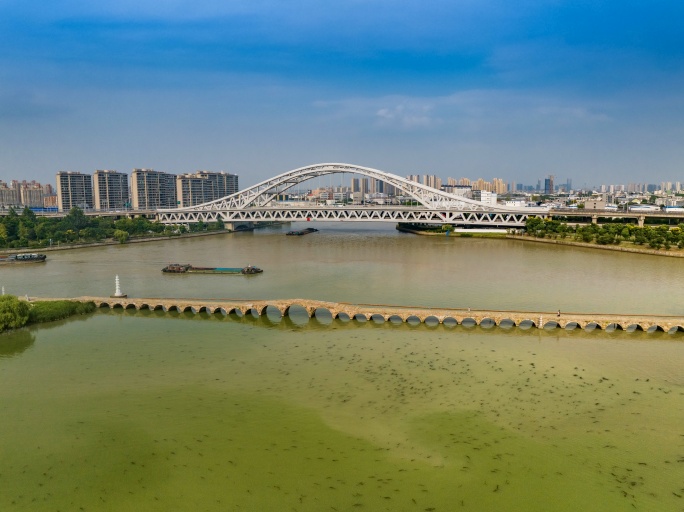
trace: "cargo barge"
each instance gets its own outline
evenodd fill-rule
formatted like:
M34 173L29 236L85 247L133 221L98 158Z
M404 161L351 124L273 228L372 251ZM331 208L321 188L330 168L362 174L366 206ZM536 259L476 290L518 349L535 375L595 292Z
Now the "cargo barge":
M42 254L30 253L24 253L6 256L8 255L0 255L0 264L6 264L29 263L40 263L46 261L46 255Z
M210 267L198 267L188 264L179 264L176 263L168 265L162 269L162 272L174 274L216 274L239 275L252 275L261 273L264 271L257 267L250 265L240 268Z
M286 235L291 236L300 236L316 232L318 231L318 229L312 228L306 228L306 229L294 231L290 231L286 233Z

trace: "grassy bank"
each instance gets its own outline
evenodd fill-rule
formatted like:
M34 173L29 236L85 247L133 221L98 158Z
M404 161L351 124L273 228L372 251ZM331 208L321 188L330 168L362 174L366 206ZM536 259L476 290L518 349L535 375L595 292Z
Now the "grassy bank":
M72 316L92 313L96 308L95 303L84 303L65 300L29 302L21 300L14 295L2 295L0 299L0 332L7 330L20 328L28 325L49 322L64 319Z

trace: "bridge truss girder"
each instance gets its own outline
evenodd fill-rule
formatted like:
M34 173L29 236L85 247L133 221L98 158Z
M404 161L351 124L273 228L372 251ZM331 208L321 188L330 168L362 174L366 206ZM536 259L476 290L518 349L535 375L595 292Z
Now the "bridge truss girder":
M277 207L269 207L237 209L192 210L158 211L158 220L165 224L179 224L184 225L200 222L210 223L221 220L225 223L258 222L330 221L407 223L464 226L503 227L517 228L524 226L529 215L538 215L533 212L497 212L409 207L402 208L374 207L293 207L289 206Z

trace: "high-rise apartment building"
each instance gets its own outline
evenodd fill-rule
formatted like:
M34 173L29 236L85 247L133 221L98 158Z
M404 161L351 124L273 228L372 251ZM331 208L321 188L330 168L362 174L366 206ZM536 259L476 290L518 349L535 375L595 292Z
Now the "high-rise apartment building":
M148 169L137 168L132 171L131 184L132 208L136 210L153 210L159 208L173 208L178 207L176 183L176 175Z
M192 206L212 201L232 194L238 192L238 176L233 174L222 172L216 172L198 171L193 174L186 174L177 176L176 181L176 189L179 206L184 207Z
M21 198L19 189L12 186L11 182L9 187L4 181L0 181L0 208L18 207L21 203Z
M93 176L94 186L94 203L95 209L104 211L115 210L119 210L130 207L128 180L127 174L111 170L96 170Z
M57 203L59 211L67 211L74 207L84 209L93 208L94 203L92 175L69 171L70 172L62 171L57 173L56 177L57 187Z
M441 188L442 184L442 179L435 175L424 175L423 180L423 184L432 188L439 189Z
M43 199L44 195L42 187L39 185L28 185L22 185L20 191L21 201L22 205L32 207L43 207Z
M215 199L221 198L239 192L238 183L238 177L237 175L225 172L196 171L195 176L206 179L215 185Z

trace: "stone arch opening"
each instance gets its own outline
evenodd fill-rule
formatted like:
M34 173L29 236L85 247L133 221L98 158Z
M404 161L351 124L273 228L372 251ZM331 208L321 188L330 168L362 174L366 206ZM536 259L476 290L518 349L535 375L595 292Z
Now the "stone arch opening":
M399 315L395 314L393 315L392 315L388 318L388 322L393 325L397 325L402 324L404 323L404 319L402 319Z
M340 322L346 323L351 321L351 317L348 313L344 312L338 312L336 318L336 319L342 321Z
M424 319L423 323L428 327L432 328L436 327L440 324L440 320L434 315L429 315Z
M370 316L369 320L374 323L377 324L384 324L385 320L383 316L380 314L376 313L371 315Z
M262 312L262 316L269 319L272 322L277 322L275 323L282 321L283 315L278 307L272 305L268 305L263 308Z
M529 319L524 319L518 324L518 328L522 330L528 330L536 326L535 322Z
M331 311L327 308L323 307L319 307L314 310L313 316L319 321L327 324L333 322L333 315Z
M515 327L516 326L515 322L511 319L505 318L500 321L498 325L501 329L509 330Z
M413 327L420 325L421 321L419 317L415 315L411 315L406 318L406 323L409 325Z
M456 319L452 317L445 317L442 323L445 327L452 328L458 325L458 323Z
M483 329L488 330L493 328L496 327L496 323L492 318L486 317L482 319L481 320L479 326Z

